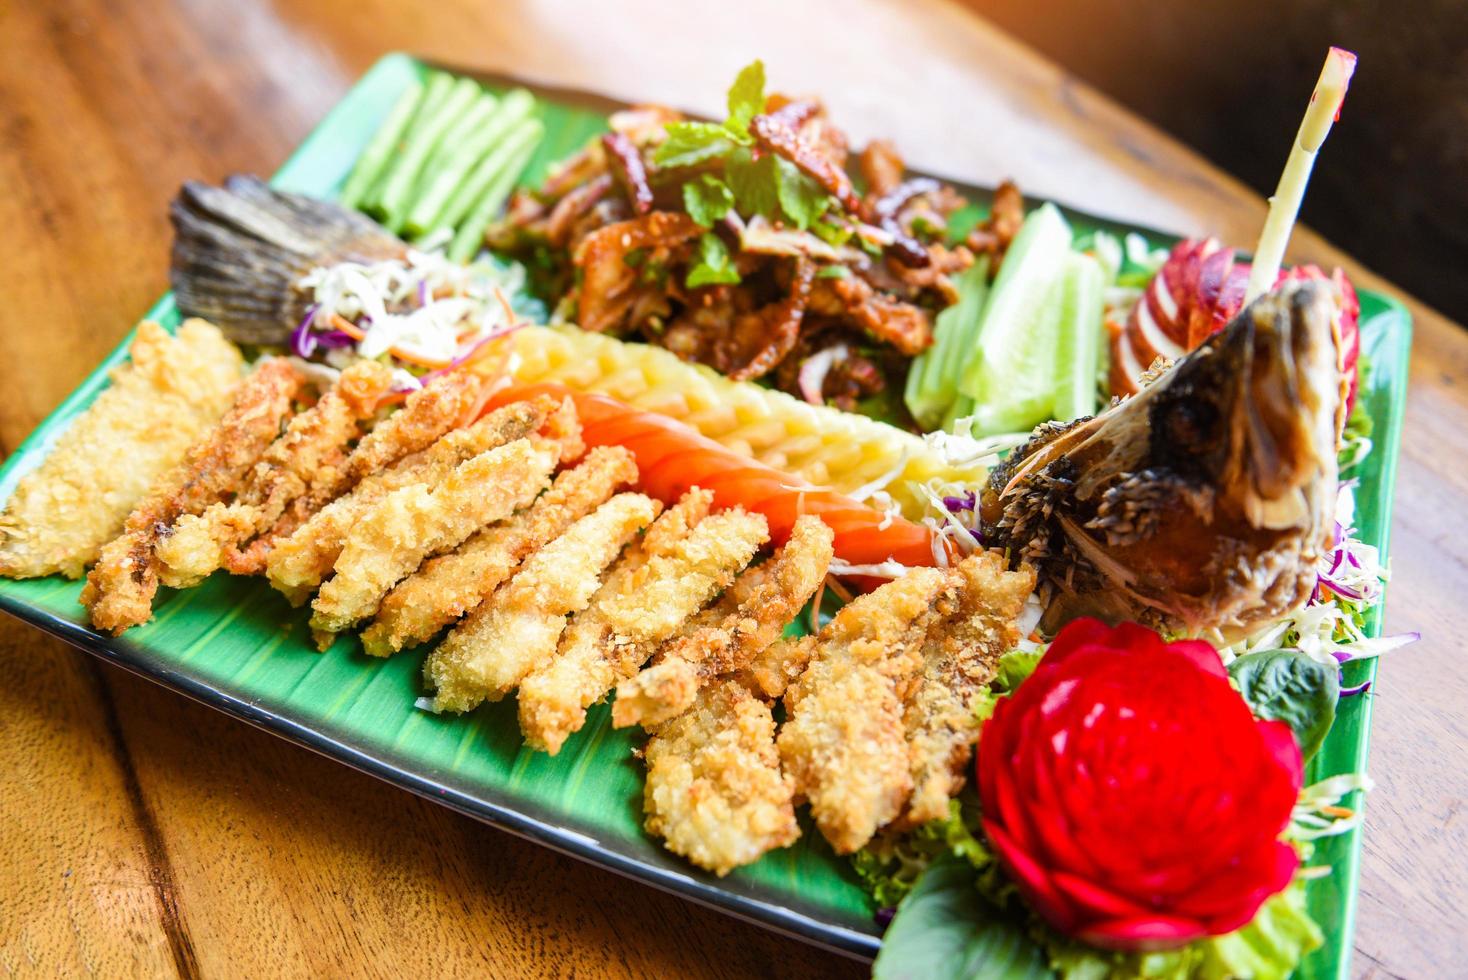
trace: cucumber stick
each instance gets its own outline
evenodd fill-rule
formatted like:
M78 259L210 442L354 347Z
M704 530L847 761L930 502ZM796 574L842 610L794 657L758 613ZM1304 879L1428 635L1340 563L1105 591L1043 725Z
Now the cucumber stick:
M447 97L420 129L410 133L400 158L388 174L378 204L383 214L382 221L391 231L401 231L407 215L407 208L423 167L439 144L444 134L477 99L481 91L477 83L466 77L454 83Z
M1099 361L1103 328L1103 293L1105 275L1099 262L1088 254L1072 253L1067 260L1059 295L1060 328L1056 369L1053 417L1061 422L1095 414L1097 407Z
M975 400L973 431L975 435L1022 431L1050 418L1054 406L1061 323L1057 292L1067 265L1072 238L1070 226L1053 205L1046 204L1030 214L1009 249L986 304L973 345L958 376L958 392Z
M954 283L959 295L958 302L939 313L934 324L934 341L931 347L915 359L910 367L904 397L906 403L914 418L926 429L937 428L957 395L956 384L964 362L963 353L973 349L973 341L989 291L989 260L985 255L956 278Z
M446 214L456 194L464 193L471 173L482 160L511 135L513 129L530 115L534 108L534 98L527 90L518 89L504 96L481 126L467 135L462 144L444 161L443 166L431 175L409 211L405 229L410 236L420 236L435 228L447 225Z
M537 120L528 120L519 126L492 155L489 161L497 161L498 166L491 179L481 192L455 233L447 252L449 258L463 263L474 256L482 245L486 229L510 194L543 135L543 125Z
M399 98L386 119L365 148L343 186L339 199L343 206L353 208L360 204L388 165L395 151L399 149L399 141L420 105L424 91L423 83L415 82Z
M524 120L515 126L498 142L490 153L476 163L463 182L448 200L434 227L457 229L481 202L511 161L521 159L520 168L529 154L520 157L527 144L533 149L543 134L543 127L538 120ZM511 187L518 174L518 168L511 180Z
M363 209L380 221L385 215L381 207L382 198L388 184L402 164L404 154L409 146L419 138L426 125L430 123L454 87L454 78L447 73L434 71L427 76L423 93L415 105L409 120L391 149L390 157L362 198Z

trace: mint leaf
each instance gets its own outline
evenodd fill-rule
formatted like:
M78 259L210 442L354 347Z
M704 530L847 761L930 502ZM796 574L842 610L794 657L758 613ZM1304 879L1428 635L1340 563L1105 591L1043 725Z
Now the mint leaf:
M682 191L686 211L698 224L706 228L710 228L727 214L734 203L734 194L723 181L709 174L705 174L696 179L684 184Z
M930 864L898 907L873 966L873 980L906 980L912 978L983 976L995 980L1042 980L1053 977L1042 948L1030 937L1021 921L986 902L977 890L974 869L963 859L947 854Z
M731 153L725 162L725 177L734 195L740 213L744 215L762 214L768 216L777 215L781 209L777 184L776 157L766 153L756 160L751 152L744 148L738 148Z
M821 279L844 279L850 276L850 271L845 265L827 265L821 267L816 274L816 278Z
M1031 651L1015 650L1004 654L999 657L997 683L1002 690L1008 693L1015 691L1022 682L1032 674L1043 655L1043 651Z
M666 139L653 151L653 162L657 167L670 169L689 166L722 156L734 148L734 143L728 130L719 124L689 121L666 123Z
M729 253L722 239L712 233L705 233L699 240L699 261L689 271L685 283L689 289L711 284L736 284L740 282L740 276L731 263Z
M765 99L764 93L765 73L762 61L756 60L740 71L727 94L728 119L725 126L730 130L740 133L746 133L751 119L764 111Z
M1261 719L1285 721L1293 729L1304 759L1308 760L1318 750L1334 720L1339 693L1339 672L1337 666L1324 664L1297 650L1275 650L1248 654L1237 658L1228 667L1230 676L1255 715Z
M783 158L773 157L775 161L777 195L781 209L793 224L803 230L815 223L831 204L831 198L823 188L804 174L793 164Z

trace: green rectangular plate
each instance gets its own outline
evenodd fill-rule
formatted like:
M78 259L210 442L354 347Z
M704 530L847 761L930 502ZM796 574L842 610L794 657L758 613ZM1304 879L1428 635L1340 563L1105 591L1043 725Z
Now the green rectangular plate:
M807 824L799 843L719 880L671 856L641 831L642 773L632 754L637 738L610 727L606 705L594 710L587 725L553 758L522 748L512 700L463 717L439 717L418 710L420 656L405 654L384 662L364 656L355 641L340 641L327 654L315 654L305 625L309 610L293 609L262 581L217 574L195 590L161 593L153 622L114 639L89 631L77 601L81 584L56 578L0 582L0 608L107 660L397 785L509 831L754 922L849 953L870 957L880 943L871 905L850 869ZM1403 306L1384 296L1362 293L1362 339L1370 367L1361 394L1375 422L1376 448L1358 474L1360 535L1385 553L1412 324ZM420 61L395 53L376 64L307 139L273 179L280 188L331 197L398 93L426 68ZM1332 872L1309 886L1310 909L1329 935L1327 944L1305 963L1303 977L1346 976L1359 851L1359 832L1326 841L1315 854ZM537 91L547 134L524 179L529 183L605 126L605 114L618 104L596 96L529 86ZM0 502L23 473L37 465L66 426L107 383L107 372L127 355L125 342L0 467ZM1363 769L1369 732L1370 698L1348 700L1310 774L1312 778ZM1160 246L1171 238L1070 211L1079 229L1137 230ZM147 315L171 328L179 321L171 297L164 297ZM1374 666L1367 663L1348 666L1350 684L1374 675ZM515 84L513 79L478 76L493 88Z

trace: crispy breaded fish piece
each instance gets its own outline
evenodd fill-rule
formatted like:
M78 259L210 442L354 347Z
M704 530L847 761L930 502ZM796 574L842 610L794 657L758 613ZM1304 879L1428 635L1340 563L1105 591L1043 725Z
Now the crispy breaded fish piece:
M287 537L276 542L266 561L266 573L273 587L285 594L296 605L302 604L332 570L352 527L387 495L406 486L439 483L461 463L481 453L533 434L545 421L542 405L532 400L505 405L466 428L450 432L422 451L404 458L385 471L366 477L350 491L315 513L305 524Z
M551 445L541 440L523 439L481 454L461 464L437 487L418 484L389 493L351 528L331 578L322 587L313 603L312 630L329 633L339 632L376 612L382 599L393 586L418 568L425 558L456 546L487 524L498 521L526 505L548 485L558 457Z
M334 499L362 480L407 456L427 448L458 426L479 398L486 381L472 371L453 371L439 376L408 396L401 409L384 419L362 438L332 479L313 489L311 503L314 510Z
M1011 573L1001 553L984 551L966 558L956 567L960 585L955 613L932 625L922 649L923 665L915 691L908 698L904 713L914 790L899 824L909 828L948 815L948 800L961 789L981 724L975 713L977 697L996 675L998 658L1013 648L1020 635L1017 621L1036 583L1035 571L1028 566Z
M586 609L572 617L553 657L522 679L518 696L518 709L522 733L529 746L556 755L567 737L584 725L586 708L602 699L615 685L619 676L630 676L637 668L638 651L606 646L610 627L601 613L602 603L625 593L636 582L650 559L667 551L709 513L713 498L709 491L687 492L644 532L642 539L626 550L609 571ZM625 665L618 655L624 653L634 662Z
M130 361L112 370L109 386L65 430L39 467L21 478L0 514L0 575L17 579L58 573L79 579L87 565L96 561L104 544L122 533L127 516L155 484L182 461L187 450L222 416L241 377L243 362L238 350L212 325L197 319L184 322L175 337L151 320L140 325L129 349Z
M811 662L785 694L787 717L777 741L785 771L795 779L797 793L809 800L816 825L838 853L847 854L862 848L878 829L898 816L912 789L904 723L902 690L921 667L920 649L952 580L938 569L918 568L845 606L817 636Z
M754 657L750 664L735 675L744 683L760 695L772 699L781 699L789 687L805 671L816 648L816 639L813 635L793 638L782 638L777 640Z
M648 771L644 793L647 832L662 837L668 849L721 876L797 839L800 832L793 805L794 781L782 772L775 742L775 723L769 706L736 681L722 680L698 691L691 709L655 729L643 752Z
M431 639L435 633L477 607L481 601L510 576L527 556L561 535L572 524L610 498L618 488L635 482L638 473L632 453L621 447L594 448L576 467L562 472L547 491L525 511L476 534L455 551L429 560L416 572L397 585L383 601L373 624L362 635L363 648L369 655L384 656Z
M666 644L657 654L655 662L618 686L614 712L617 726L640 724L646 727L667 721L690 707L700 687L719 675L741 670L776 640L823 583L833 554L834 532L816 516L799 517L786 544L768 561L741 574L714 609L714 615Z
M245 485L232 501L212 504L200 515L183 514L155 549L162 564L159 577L164 584L178 588L194 585L216 570L227 566L233 574L255 574L263 565L269 538L243 553L240 547L254 536L268 531L282 515L314 489L336 481L351 441L359 435L358 423L372 415L380 398L388 391L392 380L391 370L379 362L362 360L345 369L338 380L311 407L295 415L247 475Z
M515 575L465 619L429 654L424 667L425 678L436 690L432 710L466 712L486 700L498 700L515 687L523 677L553 655L569 615L585 608L600 585L602 574L637 533L657 517L661 505L642 494L620 493L572 525L564 534L530 557Z
M699 610L730 583L769 538L766 518L737 508L709 515L712 493L694 488L649 530L642 543L622 560L584 612L572 621L554 658L522 681L519 697L519 718L528 744L555 754L568 736L585 724L586 709L601 700L618 681L632 676L661 643L676 635Z
M88 608L93 627L118 633L151 618L151 604L157 588L159 563L153 549L159 535L183 514L198 513L230 492L279 433L300 385L300 375L282 358L264 360L239 384L231 406L214 428L188 451L184 462L128 515L124 532L105 546L82 591L80 601Z

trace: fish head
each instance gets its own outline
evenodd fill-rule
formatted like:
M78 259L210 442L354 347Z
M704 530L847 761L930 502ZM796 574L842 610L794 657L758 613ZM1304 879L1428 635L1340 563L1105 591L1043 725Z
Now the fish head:
M1315 563L1329 544L1337 482L1336 450L1345 388L1339 366L1339 303L1328 281L1290 281L1254 302L1225 327L1135 395L1089 420L1045 428L993 474L983 499L986 534L1015 558L1035 564L1052 597L1041 627L1050 630L1079 615L1140 622L1168 633L1237 640L1305 603L1315 584Z
M1263 529L1290 528L1308 520L1312 508L1311 491L1325 477L1334 484L1338 435L1343 424L1344 388L1339 363L1340 303L1328 281L1288 281L1250 304L1226 328L1209 339L1138 398L1145 403L1149 425L1148 462L1220 491L1219 507L1237 510L1250 525Z

